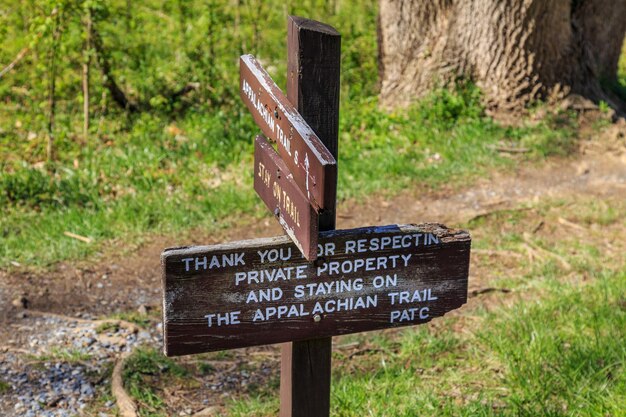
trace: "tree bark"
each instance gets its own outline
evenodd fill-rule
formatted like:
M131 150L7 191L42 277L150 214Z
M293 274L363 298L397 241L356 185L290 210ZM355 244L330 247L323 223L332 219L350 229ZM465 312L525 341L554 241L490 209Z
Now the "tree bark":
M445 85L462 78L473 81L483 90L488 106L506 110L522 108L535 100L558 99L570 93L578 94L595 101L604 100L615 106L621 106L601 87L616 80L617 67L626 29L626 0L435 0L428 2L413 0L380 0L379 29L379 66L381 85L381 104L386 107L409 104L435 87Z

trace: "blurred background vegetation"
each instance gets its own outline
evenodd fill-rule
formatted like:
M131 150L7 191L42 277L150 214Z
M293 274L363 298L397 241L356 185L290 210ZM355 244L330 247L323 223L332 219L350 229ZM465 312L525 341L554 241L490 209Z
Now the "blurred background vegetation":
M507 127L495 122L480 104L480 90L462 81L454 89L440 90L407 109L388 113L377 108L377 81L376 0L283 2L258 0L99 1L3 0L0 9L0 190L0 267L12 263L40 265L81 257L98 250L100 244L123 237L126 243L151 234L173 234L200 228L207 231L233 223L242 215L262 217L265 213L251 188L253 137L258 130L238 97L238 56L246 52L256 55L280 87L284 87L286 70L286 18L291 13L332 24L342 35L342 79L339 171L339 199L358 199L374 191L393 193L417 182L427 188L460 185L489 169L514 163L494 149L499 145L527 148L524 158L535 160L553 154L568 154L576 144L578 119L570 113L531 110L531 116ZM93 239L92 245L64 237L66 231ZM621 61L621 82L626 86L626 60Z

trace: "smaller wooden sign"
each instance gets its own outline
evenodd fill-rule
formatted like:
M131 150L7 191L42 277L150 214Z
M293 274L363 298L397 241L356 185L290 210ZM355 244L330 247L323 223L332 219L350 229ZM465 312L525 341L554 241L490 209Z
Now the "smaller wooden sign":
M285 231L308 261L316 260L317 254L318 228L318 216L306 197L295 183L291 174L285 164L264 137L259 135L255 140L254 163L254 189L265 203L270 211L274 214Z
M274 82L269 75L252 55L243 55L240 59L240 94L242 99L251 112L255 121L266 137L277 144L278 152L293 176L295 182L313 206L318 209L329 207L336 197L333 189L331 193L325 187L328 182L333 183L336 179L336 160L330 152Z
M166 355L180 355L325 337L385 328L425 323L466 303L471 238L466 232L449 229L439 224L396 225L324 232L320 233L317 261L307 262L287 236L236 242L218 245L167 249L162 254L164 301L164 342Z

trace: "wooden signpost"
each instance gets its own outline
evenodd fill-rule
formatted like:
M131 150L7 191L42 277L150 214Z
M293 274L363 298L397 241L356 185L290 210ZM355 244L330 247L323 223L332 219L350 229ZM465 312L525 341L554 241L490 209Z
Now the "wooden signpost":
M322 142L280 90L254 57L250 55L245 55L240 58L240 96L250 110L257 124L268 138L277 144L278 151L298 184L312 204L318 209L328 207L330 196L324 194L326 183L336 181L336 160Z
M287 43L287 96L292 105L315 132L336 160L338 160L339 103L340 83L341 35L331 26L310 20L291 16L288 20ZM281 344L280 417L320 417L328 415L330 408L332 337L321 337ZM325 198L329 203L320 214L319 231L335 230L337 177L332 181L326 182L324 190Z
M331 336L393 327L422 324L461 306L466 302L471 239L468 232L453 230L439 224L378 226L347 230L335 230L339 100L340 35L332 27L307 19L290 16L288 24L288 76L286 97L252 56L242 56L240 63L241 96L264 135L276 144L278 153L262 135L255 138L254 188L288 235L215 245L165 249L162 255L164 345L165 355L174 356L282 342L281 364L280 417L326 417L330 412Z
M166 250L163 254L165 273L165 350L168 355L180 355L300 340L423 323L459 307L466 302L470 243L469 235L465 232L453 231L436 224L375 227L321 233L317 263L307 262L288 237L258 239L219 245Z

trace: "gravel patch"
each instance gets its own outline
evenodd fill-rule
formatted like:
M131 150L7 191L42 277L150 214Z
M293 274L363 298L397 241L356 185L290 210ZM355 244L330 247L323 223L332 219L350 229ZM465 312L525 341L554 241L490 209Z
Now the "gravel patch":
M110 384L105 372L120 353L129 351L142 344L162 346L161 324L151 325L148 330L140 329L136 332L122 327L112 326L103 331L97 332L100 323L85 321L88 317L75 320L56 316L30 316L26 310L14 320L12 338L6 341L0 349L0 415L32 417L67 417L79 415L94 398ZM111 401L107 406L112 409L114 405Z

